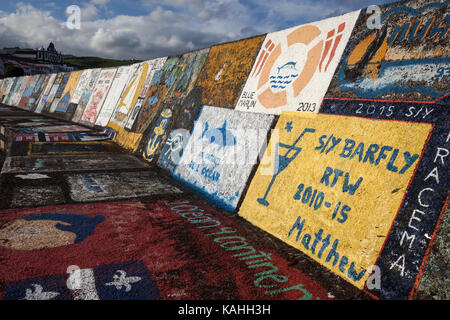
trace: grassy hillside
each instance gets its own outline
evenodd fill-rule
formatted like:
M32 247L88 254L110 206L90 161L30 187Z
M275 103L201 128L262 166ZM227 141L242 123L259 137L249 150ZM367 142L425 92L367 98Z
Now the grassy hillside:
M63 55L64 63L70 66L73 66L79 69L103 68L123 66L124 65L128 65L139 62L141 61L137 60L120 60L108 59L96 57L78 57L70 55Z

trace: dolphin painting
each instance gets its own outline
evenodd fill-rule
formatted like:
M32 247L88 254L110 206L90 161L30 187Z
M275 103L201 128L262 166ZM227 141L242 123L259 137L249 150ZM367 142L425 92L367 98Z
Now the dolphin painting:
M236 145L236 138L230 131L226 129L227 122L225 119L222 127L209 129L209 125L208 121L205 122L202 133L199 139L207 139L210 144L217 144L221 148L227 146L231 146Z
M295 65L296 67L296 62L288 62L286 63L280 67L277 67L278 71L278 75L279 74L281 70L285 69L296 70Z

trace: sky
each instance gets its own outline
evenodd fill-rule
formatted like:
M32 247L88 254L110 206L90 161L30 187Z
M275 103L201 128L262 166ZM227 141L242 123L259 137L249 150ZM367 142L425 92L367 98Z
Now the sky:
M49 42L53 41L57 50L65 54L71 54L79 56L96 56L105 58L145 60L177 54L218 44L276 31L346 13L351 11L395 1L389 0L280 0L273 1L263 0L81 0L59 0L51 1L25 0L21 2L14 0L1 0L0 5L0 48L9 47L34 48L47 47ZM73 28L74 16L67 13L67 8L75 4L80 10L79 28Z

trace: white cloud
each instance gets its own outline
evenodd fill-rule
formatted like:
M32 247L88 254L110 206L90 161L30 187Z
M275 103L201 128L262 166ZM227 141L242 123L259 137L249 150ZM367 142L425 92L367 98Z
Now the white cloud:
M105 6L111 1L109 0L91 0L91 3L96 5Z
M67 53L83 56L96 56L126 59L134 58L141 59L147 59L186 52L196 48L203 48L218 43L231 40L225 32L216 32L212 30L203 30L192 23L188 16L181 14L177 14L171 10L157 7L147 15L141 16L133 16L121 15L108 19L98 19L98 14L89 5L82 8L81 30L69 30L65 25L65 21L54 18L49 11L41 10L27 4L19 3L15 13L0 14L0 43L4 46L16 46L36 48L47 45L50 40L54 42L57 50Z
M94 4L90 3L84 3L81 9L81 21L91 21L97 19L98 15L98 10L96 6Z
M279 0L275 3L256 0L153 0L129 1L130 5L141 5L142 15L138 16L104 14L110 9L115 9L109 0L90 0L81 5L81 30L70 30L65 27L65 22L52 16L51 12L34 7L28 4L19 3L15 12L7 13L0 11L0 43L4 46L18 45L22 47L35 47L46 46L50 40L54 41L57 50L76 55L93 55L114 58L130 58L147 59L186 52L198 48L203 48L219 43L270 32L316 20L339 13L337 9L345 11L344 2L353 2L353 0L338 0L340 5L331 6L327 1L311 0Z

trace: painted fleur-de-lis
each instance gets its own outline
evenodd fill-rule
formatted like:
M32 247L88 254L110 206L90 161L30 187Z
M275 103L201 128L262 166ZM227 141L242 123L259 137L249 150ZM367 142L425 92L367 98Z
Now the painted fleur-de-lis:
M54 298L60 294L57 292L50 292L52 291L47 292L43 292L43 288L41 285L37 284L32 284L32 287L34 287L34 291L30 288L26 289L26 294L24 298L21 299L24 300L50 300Z
M132 288L131 284L139 282L142 278L140 277L135 276L131 277L126 277L127 273L125 271L121 270L117 270L113 277L114 281L105 284L106 286L110 286L114 285L118 291L119 290L124 286L125 288L125 292L129 292ZM118 273L119 275L116 274Z

